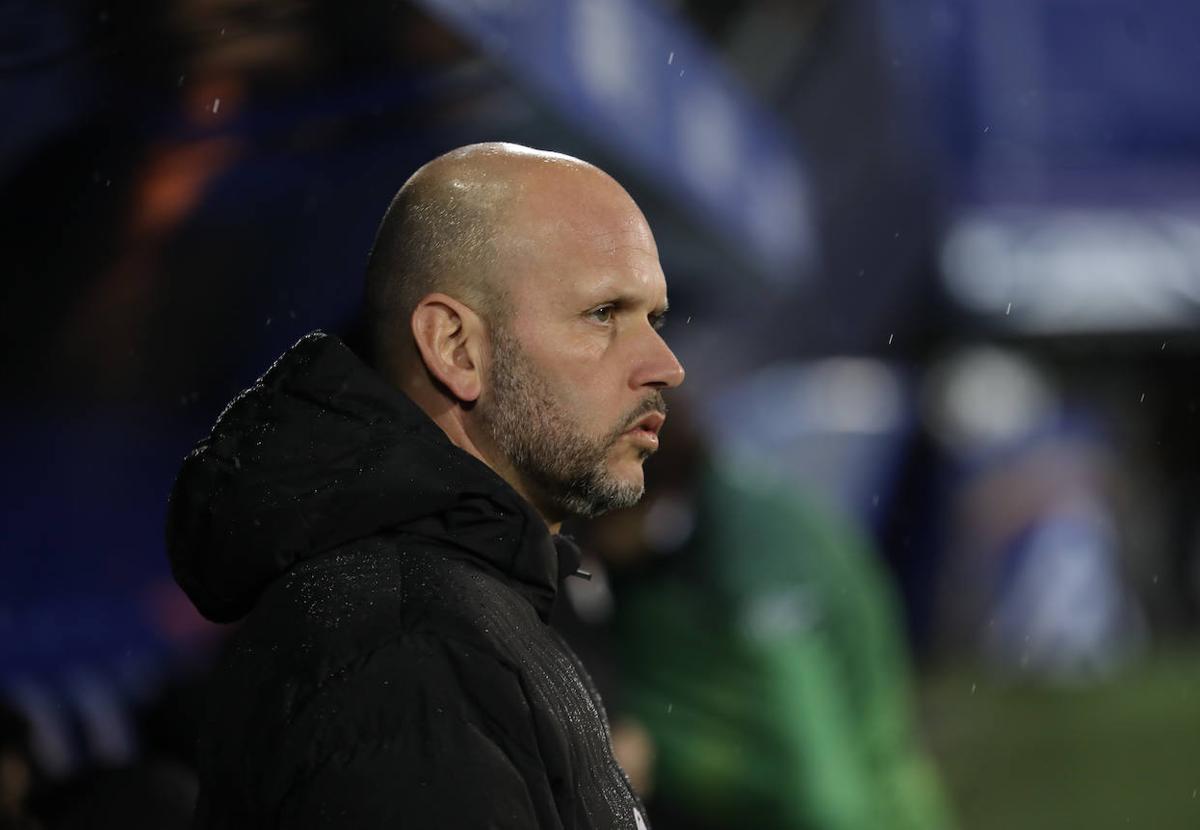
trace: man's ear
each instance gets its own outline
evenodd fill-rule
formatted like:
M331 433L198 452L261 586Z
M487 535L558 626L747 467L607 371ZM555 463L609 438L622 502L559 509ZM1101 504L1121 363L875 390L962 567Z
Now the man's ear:
M460 401L473 403L479 396L482 388L484 325L479 316L467 306L451 297L441 293L433 293L424 297L414 309L411 319L412 332L419 353L428 371Z

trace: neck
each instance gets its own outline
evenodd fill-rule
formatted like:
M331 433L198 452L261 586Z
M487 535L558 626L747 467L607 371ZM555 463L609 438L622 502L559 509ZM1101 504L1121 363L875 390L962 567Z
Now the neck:
M439 391L420 384L404 384L400 387L444 433L454 445L473 456L486 465L502 478L526 501L531 505L546 525L551 534L559 534L564 517L547 508L543 500L538 498L525 483L522 478L485 435L479 434L473 436L469 424L469 414L459 401Z

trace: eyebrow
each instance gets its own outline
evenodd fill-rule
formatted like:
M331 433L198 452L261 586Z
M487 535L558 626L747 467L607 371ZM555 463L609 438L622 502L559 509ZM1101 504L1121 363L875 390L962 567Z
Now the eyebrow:
M607 300L602 300L602 302L611 303L628 308L641 304L641 300L633 295L625 293L618 293L609 295ZM652 308L650 314L657 316L664 316L669 310L669 302L664 300L663 304Z

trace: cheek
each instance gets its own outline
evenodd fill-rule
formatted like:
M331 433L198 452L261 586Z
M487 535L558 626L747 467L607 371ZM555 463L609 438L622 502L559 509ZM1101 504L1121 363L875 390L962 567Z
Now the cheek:
M604 398L590 382L586 380L581 383L571 386L569 390L562 398L572 420L588 435L597 435L607 431L605 402Z
M573 423L582 431L591 436L603 436L615 429L624 412L619 406L621 379L613 375L614 363L608 340L597 336L583 337L564 336L552 339L553 343L538 343L538 348L529 350L548 389L560 409L559 414Z
M599 364L587 349L582 349L576 344L560 342L558 346L552 345L533 354L537 372L558 401L573 412L586 412L595 405L595 400L598 396Z
M593 377L564 378L556 396L560 408L559 416L564 420L569 421L574 432L594 440L606 439L618 425L621 415L612 405L613 395L607 392Z

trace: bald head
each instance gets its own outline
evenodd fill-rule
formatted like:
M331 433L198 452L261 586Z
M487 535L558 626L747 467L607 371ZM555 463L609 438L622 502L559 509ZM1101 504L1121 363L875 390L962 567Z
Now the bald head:
M599 169L573 157L504 143L483 143L458 148L427 163L409 178L391 203L380 225L368 263L365 296L366 315L377 366L389 375L415 354L408 320L421 299L433 292L446 293L468 306L490 326L503 325L511 310L512 261L531 236L521 228L539 220L529 210L541 202L540 195L567 187L594 186L598 179L623 193L618 184Z
M406 182L384 216L368 268L367 305L377 369L441 428L451 442L492 468L538 510L553 531L566 515L591 515L635 502L643 490L641 462L656 449L665 406L661 392L682 382L684 370L658 331L668 310L666 280L650 228L634 201L617 182L594 166L570 157L507 144L480 144L457 149L425 165Z

